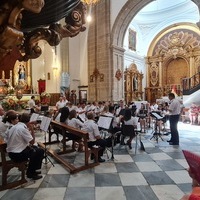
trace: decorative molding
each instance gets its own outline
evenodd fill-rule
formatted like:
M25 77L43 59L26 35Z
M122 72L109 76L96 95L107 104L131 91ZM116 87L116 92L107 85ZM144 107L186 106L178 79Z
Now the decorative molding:
M195 33L190 32L192 31L186 30L175 30L177 31L173 31L163 37L158 43L155 48L154 53L155 56L162 56L165 58L173 56L174 59L178 58L177 57L177 55L183 55L185 56L193 49L199 50L200 48L200 36Z
M116 77L118 81L120 81L122 77L122 71L119 69L118 68L115 74L115 78Z
M84 27L85 21L86 8L84 4L80 3L74 8L70 9L68 16L66 13L65 21L65 25L63 26L57 23L50 24L47 26L41 28L37 28L33 30L25 32L21 29L21 22L23 18L23 11L25 10L36 14L40 13L45 4L44 0L32 1L29 5L29 1L25 0L13 0L16 2L11 1L7 1L1 4L0 9L4 14L0 16L0 59L1 59L15 48L17 48L21 54L20 61L26 61L30 59L34 59L39 57L42 53L42 49L37 45L40 40L46 40L51 46L55 46L59 44L62 39L66 37L72 37L76 36L80 32L85 31L86 28Z
M158 64L154 62L152 63L151 63L149 71L150 71L150 82L152 86L156 86L158 83L158 79L159 81L158 77L159 73Z

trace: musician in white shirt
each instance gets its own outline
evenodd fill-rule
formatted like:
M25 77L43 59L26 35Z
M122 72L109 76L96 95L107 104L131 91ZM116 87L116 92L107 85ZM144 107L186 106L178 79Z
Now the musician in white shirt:
M86 106L84 102L82 103L81 103L80 107L77 108L77 112L78 116L81 120L83 122L87 121L86 120Z
M101 150L99 150L99 155L98 161L101 162L105 162L105 159L102 159L101 156L103 156L103 153L105 149L106 145L106 140L102 139L101 138L98 126L95 122L94 120L95 118L94 112L90 111L92 112L88 112L87 115L88 120L85 122L84 123L82 130L86 131L89 134L88 147L91 148L96 145L101 147ZM94 159L94 155L91 155L91 159Z
M170 104L168 109L169 111L170 116L169 117L170 127L171 135L171 139L168 141L170 145L179 145L179 134L177 129L177 125L179 120L181 110L181 106L180 102L176 99L175 100L175 96L174 93L169 93L168 97L170 101Z
M126 108L125 107L123 100L120 100L119 105L119 106L116 110L115 114L117 115L115 116L119 116L121 110Z

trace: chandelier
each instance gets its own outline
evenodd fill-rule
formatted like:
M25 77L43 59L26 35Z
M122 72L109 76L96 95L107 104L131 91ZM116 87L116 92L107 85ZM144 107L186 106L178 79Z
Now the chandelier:
M81 0L82 2L89 5L91 4L95 4L100 0Z

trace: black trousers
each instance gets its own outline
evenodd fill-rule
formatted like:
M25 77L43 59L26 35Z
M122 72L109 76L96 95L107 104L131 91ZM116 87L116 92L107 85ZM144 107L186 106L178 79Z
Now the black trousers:
M170 115L169 120L170 124L171 138L170 140L174 143L179 143L179 134L177 129L177 125L179 120L179 115Z
M41 169L42 163L42 161L44 157L44 150L36 146L30 146L32 147L27 146L22 152L18 153L14 153L10 152L9 155L10 158L15 162L20 162L29 160L29 162L27 170L27 174L32 175L36 170Z
M103 154L105 150L106 144L106 140L102 139L97 139L99 140L93 141L88 142L88 147L90 148L96 145L101 147L102 148L99 152L99 157L103 156Z

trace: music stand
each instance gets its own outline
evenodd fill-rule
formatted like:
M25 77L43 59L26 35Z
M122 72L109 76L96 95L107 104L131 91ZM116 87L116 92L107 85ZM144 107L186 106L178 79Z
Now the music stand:
M159 115L159 114L155 112L151 112L150 115L155 118L156 122L155 120L155 127L153 133L152 131L153 136L149 139L151 140L151 139L155 138L155 139L158 144L158 139L160 138L163 142L163 137L162 139L161 134L162 133L158 132L157 127L157 123L158 121L163 119L163 117Z
M48 160L52 165L53 167L54 165L52 161L51 161L47 154L47 149L46 145L47 141L46 140L46 136L51 120L51 118L47 117L44 116L42 119L40 126L40 129L45 133L44 138L45 142L44 140L44 156L45 160L44 164L48 164Z
M42 112L45 116L47 114L49 110L49 106L47 105L43 105L42 104L41 109L40 111L42 115Z
M100 130L106 131L111 133L110 131L112 128L112 124L114 117L110 116L101 115L100 114L99 119L97 123ZM114 142L115 138L113 133L111 136L112 141L111 139L111 160L114 160Z

